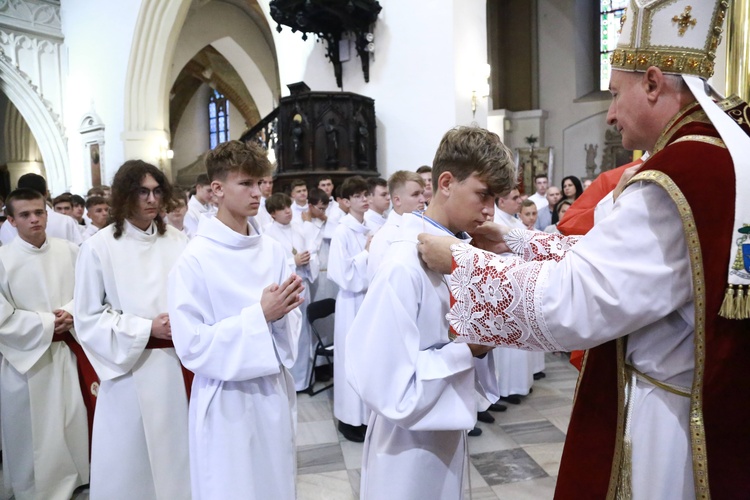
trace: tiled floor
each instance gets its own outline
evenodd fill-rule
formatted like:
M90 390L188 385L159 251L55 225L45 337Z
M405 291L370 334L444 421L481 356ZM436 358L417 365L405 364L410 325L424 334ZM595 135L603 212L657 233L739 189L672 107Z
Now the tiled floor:
M546 358L546 378L534 383L534 391L519 405L509 405L506 412L493 414L497 420L492 424L478 423L484 432L480 437L469 437L469 448L472 462L470 478L471 500L524 499L542 500L552 498L570 414L574 389L578 372L569 364L567 356L548 354ZM313 397L301 393L298 397L298 477L297 484L299 500L353 500L358 498L361 462L362 444L347 441L337 432L332 413L332 391L328 390ZM89 500L88 490L84 490L74 496L74 500ZM0 474L0 490L2 490L2 478Z
M519 405L510 405L506 412L493 414L497 420L492 424L478 424L484 432L481 436L468 438L471 458L471 499L476 500L511 499L515 500L552 498L570 414L574 390L578 372L569 364L567 356L548 354L546 358L546 378L535 382L533 392ZM326 391L313 397L303 394L298 396L298 500L352 500L358 498L362 445L345 440L336 430L332 412L331 391Z

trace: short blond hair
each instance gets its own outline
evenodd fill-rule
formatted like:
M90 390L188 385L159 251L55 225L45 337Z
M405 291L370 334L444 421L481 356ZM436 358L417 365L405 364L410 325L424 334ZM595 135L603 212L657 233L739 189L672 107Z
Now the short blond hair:
M206 170L210 181L219 180L225 180L230 172L240 171L254 178L260 178L272 175L274 168L268 159L267 153L261 146L254 142L245 143L235 140L220 144L206 154L205 159Z
M422 188L426 187L424 181L418 173L404 170L400 170L391 175L388 180L388 190L391 197L393 197L395 191L403 187L407 182L412 181L418 183Z
M517 183L517 170L510 150L503 144L498 135L485 129L478 127L459 126L448 131L442 138L433 161L432 183L433 191L437 191L437 185L438 179L443 172L449 172L461 182L474 174L485 183L493 196L503 196L516 187Z

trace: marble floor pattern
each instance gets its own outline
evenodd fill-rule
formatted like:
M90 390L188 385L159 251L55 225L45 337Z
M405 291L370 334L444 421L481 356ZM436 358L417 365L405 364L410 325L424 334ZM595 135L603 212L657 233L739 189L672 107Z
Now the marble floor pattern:
M483 432L481 436L469 438L469 450L472 464L470 478L471 496L465 495L473 500L517 499L552 499L570 415L573 395L578 372L569 363L567 355L547 354L545 372L548 377L534 382L533 393L524 398L520 405L509 405L505 413L492 413L496 420L493 424L478 423ZM311 397L306 394L298 394L298 476L297 487L299 500L354 500L358 498L362 449L363 444L346 441L337 431L332 412L332 391L326 391Z
M545 372L548 377L534 382L533 393L524 398L520 405L509 405L506 412L492 414L497 420L492 424L478 423L483 432L481 436L468 438L471 459L470 482L471 496L466 495L466 499L479 500L511 499L516 500L539 500L552 499L571 410L574 390L578 372L569 363L567 355L547 354ZM298 426L297 449L298 468L297 485L298 500L358 500L362 449L362 444L347 441L338 433L332 411L332 391L328 390L311 397L306 394L298 394ZM73 500L89 500L88 490L84 489L73 496ZM0 472L0 499L4 500L2 476Z

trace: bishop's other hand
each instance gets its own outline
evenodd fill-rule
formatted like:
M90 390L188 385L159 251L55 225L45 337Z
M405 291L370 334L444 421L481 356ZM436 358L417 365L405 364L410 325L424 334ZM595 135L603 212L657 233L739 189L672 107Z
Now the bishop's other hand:
M511 251L505 242L504 238L512 228L492 222L488 221L479 226L471 233L472 239L472 245L483 250L499 254Z

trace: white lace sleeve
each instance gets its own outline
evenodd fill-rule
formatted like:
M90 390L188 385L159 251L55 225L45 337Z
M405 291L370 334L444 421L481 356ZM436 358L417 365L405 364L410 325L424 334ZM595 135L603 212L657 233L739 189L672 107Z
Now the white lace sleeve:
M559 262L580 238L579 236L566 236L558 234L551 234L538 231L531 231L523 229L513 229L505 236L505 240L511 251L527 262L552 260Z
M523 350L538 351L565 351L551 335L541 312L542 298L552 262L525 262L517 257L504 257L477 249L464 243L451 246L456 267L451 275L450 286L454 302L447 317L456 335L456 341L487 345L515 347Z

